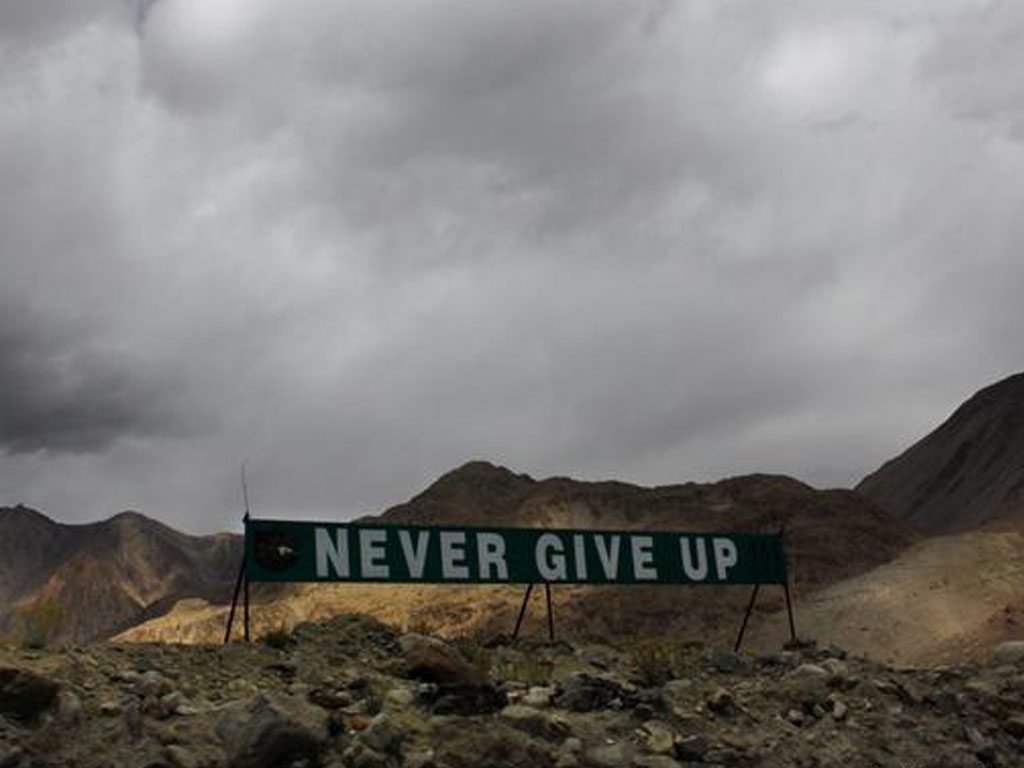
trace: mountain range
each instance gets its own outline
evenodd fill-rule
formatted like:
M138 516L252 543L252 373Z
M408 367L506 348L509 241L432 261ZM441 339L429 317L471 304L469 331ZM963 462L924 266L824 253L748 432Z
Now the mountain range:
M817 490L788 476L753 474L712 483L687 483L649 488L618 482L582 482L561 476L539 480L480 460L447 473L410 500L381 513L380 522L614 529L784 531L796 596L806 605L818 605L805 625L820 637L843 632L844 646L899 656L891 628L917 637L918 651L956 650L1016 631L1017 617L1024 619L1024 581L999 560L1024 551L1024 538L1010 529L1024 518L1019 500L1024 486L1024 377L1023 373L983 389L958 408L938 429L868 476L854 489ZM134 512L89 525L63 525L20 505L0 509L0 632L14 638L41 623L46 642L79 642L116 636L122 640L215 641L222 635L227 602L241 555L240 536L188 536ZM522 594L514 587L350 585L291 585L253 590L256 633L348 611L371 613L391 623L457 634L508 631ZM668 589L657 587L560 587L554 591L560 629L582 637L627 634L706 638L730 634L747 595L746 588ZM957 620L923 638L913 634L909 616L927 626L935 611L949 613L955 603ZM768 637L780 597L768 595L758 615ZM952 552L988 581L971 581L967 571L948 568Z
M233 574L237 569L242 550L241 537L225 534L191 537L135 512L124 512L102 522L80 525L64 525L24 506L0 508L0 632L18 635L44 633L47 642L77 642L105 637L169 610L179 599L191 597L217 601L229 600Z

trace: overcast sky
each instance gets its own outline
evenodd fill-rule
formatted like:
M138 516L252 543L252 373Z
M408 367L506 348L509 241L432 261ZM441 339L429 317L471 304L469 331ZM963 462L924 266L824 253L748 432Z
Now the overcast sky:
M1024 367L1024 3L969 0L866 1L378 0L0 0L0 504L27 503L65 521L92 520L132 507L196 533L231 528L240 514L239 465L246 460L257 514L344 518L397 504L466 459L485 458L531 474L669 484L760 471L788 473L817 486L848 486L933 428L974 390Z

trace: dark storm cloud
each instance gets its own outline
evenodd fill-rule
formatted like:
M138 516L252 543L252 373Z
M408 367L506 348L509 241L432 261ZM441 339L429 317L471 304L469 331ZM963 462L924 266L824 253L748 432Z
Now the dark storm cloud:
M1021 206L1024 196L1018 35L1024 16L1015 4L938 0L883 2L577 2L164 0L132 3L4 5L0 47L0 158L0 304L33 310L4 334L4 362L22 405L3 410L8 454L0 460L0 497L81 515L137 506L199 531L226 526L237 509L237 466L246 457L256 502L267 513L336 515L371 512L400 500L464 459L489 458L528 472L668 483L752 471L781 471L818 484L849 484L931 428L974 389L1019 367Z
M181 436L188 421L187 416L177 412L172 381L157 381L134 361L113 353L89 348L88 340L68 330L41 327L31 313L6 306L0 310L0 451L19 452L90 452L102 450L119 438L150 436Z

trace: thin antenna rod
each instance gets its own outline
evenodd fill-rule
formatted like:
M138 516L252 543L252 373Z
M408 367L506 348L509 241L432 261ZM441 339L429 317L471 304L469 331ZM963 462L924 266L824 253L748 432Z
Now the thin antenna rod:
M245 512L245 518L248 519L250 514L250 506L249 497L246 474L246 466L243 460L241 467L241 480L244 504Z

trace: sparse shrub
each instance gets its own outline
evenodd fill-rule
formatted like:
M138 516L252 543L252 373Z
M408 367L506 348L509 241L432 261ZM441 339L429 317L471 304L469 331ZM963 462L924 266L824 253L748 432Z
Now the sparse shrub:
M18 610L18 622L20 626L21 645L30 649L41 649L46 647L56 635L60 628L62 617L62 612L60 607L55 601L39 601L23 607Z
M655 640L631 642L627 647L631 663L636 669L638 681L641 685L648 687L658 686L678 677L685 664L685 649L673 643Z
M520 655L501 659L497 665L497 674L500 680L521 682L528 685L546 685L550 683L554 669L554 663L550 660L542 657L534 652L527 652Z

